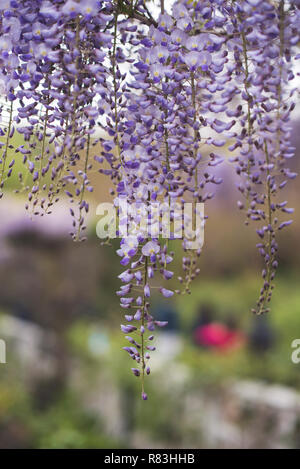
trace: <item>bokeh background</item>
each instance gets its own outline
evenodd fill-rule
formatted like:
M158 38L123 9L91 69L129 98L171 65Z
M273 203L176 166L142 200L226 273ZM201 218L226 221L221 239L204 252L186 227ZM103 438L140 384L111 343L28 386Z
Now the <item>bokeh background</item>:
M32 220L24 212L24 198L13 194L14 180L9 182L8 191L0 204L0 336L7 343L7 364L0 364L0 448L300 448L300 365L292 362L292 342L300 337L300 221L298 208L300 180L292 181L285 193L289 206L295 207L294 224L280 235L280 266L270 314L258 317L251 313L261 286L261 261L256 249L257 237L254 226L246 228L242 214L235 208L238 195L233 167L227 160L219 170L225 181L218 189L215 199L204 207L209 218L206 226L204 250L200 260L201 273L192 286L192 295L178 296L166 301L154 296L152 311L157 318L169 321L169 326L155 336L157 351L152 354L152 372L146 383L149 400L143 403L140 398L140 382L130 372L131 362L122 348L126 343L119 326L123 316L115 293L119 285L117 276L122 270L115 252L117 242L104 247L96 236L96 205L109 199L109 181L98 177L91 200L92 209L88 225L88 242L74 244L68 236L70 225L67 201L61 203L50 216ZM293 164L296 171L300 170L300 122L295 118L293 136L297 151ZM174 267L180 274L180 261Z

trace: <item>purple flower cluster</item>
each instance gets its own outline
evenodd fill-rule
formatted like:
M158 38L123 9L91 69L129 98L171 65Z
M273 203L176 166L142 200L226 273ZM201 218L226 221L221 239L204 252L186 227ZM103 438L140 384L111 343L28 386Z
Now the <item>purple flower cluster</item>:
M294 149L291 145L289 120L290 114L296 105L293 99L294 91L288 83L294 79L294 66L291 53L297 37L294 13L297 18L296 4L280 0L276 6L264 1L259 2L249 1L243 3L242 8L237 4L232 13L232 31L239 39L239 45L235 38L234 55L239 67L234 71L238 76L237 90L239 84L241 91L241 98L245 104L239 104L235 110L227 111L227 115L235 117L240 124L240 130L229 150L238 154L232 158L236 165L236 173L242 177L238 188L243 198L238 203L240 209L245 209L247 217L246 225L251 221L259 222L260 226L257 230L259 241L257 247L265 262L265 267L262 272L263 284L255 313L260 314L269 310L267 305L271 298L275 274L278 264L276 257L278 246L276 240L276 232L289 225L291 221L280 223L278 212L289 214L294 210L287 207L287 202L280 202L280 193L288 181L297 176L287 167L289 159L294 155Z
M0 89L5 101L1 107L0 197L6 180L11 176L16 159L22 162L24 169L19 175L19 185L15 191L27 193L26 209L37 215L49 214L53 205L64 195L70 200L73 223L72 238L83 241L84 219L89 209L88 194L94 190L88 176L96 163L99 172L111 178L116 206L123 197L129 204L128 218L123 217L122 206L118 206L120 224L129 222L130 234L122 238L118 253L125 270L119 277L122 283L118 294L122 308L126 310L126 324L120 326L130 344L123 348L136 363L132 370L134 375L142 378L142 399L148 399L144 389L144 376L150 373L149 361L155 327L166 326L165 322L155 320L150 312L150 298L154 287L167 299L180 291L167 288L165 283L174 276L170 268L174 255L169 249L168 241L162 238L164 213L169 209L175 223L172 207L188 202L205 204L214 196L213 188L223 182L215 170L230 150L233 166L240 177L238 207L246 212L246 223L257 222L258 248L264 260L263 285L255 312L260 314L268 310L277 263L277 232L292 223L280 219L279 215L293 212L279 197L288 180L297 176L286 165L295 152L290 143L290 114L295 106L292 85L300 27L300 1L242 0L222 0L176 1L168 14L163 9L158 17L153 17L144 1L113 0L0 0ZM190 284L200 271L196 263L202 249L191 249L183 236L183 273L179 280L183 284L182 293L190 293ZM156 201L160 201L159 222L148 230ZM22 135L22 144L14 147L14 132ZM178 222L184 229L184 219Z
M2 190L6 180L11 174L15 160L10 155L22 159L25 170L19 173L19 186L15 190L29 193L26 208L33 213L42 215L51 212L51 208L64 192L74 206L70 211L73 218L73 239L79 239L84 228L84 215L90 209L85 195L93 190L88 178L88 172L91 168L91 136L95 130L100 113L96 100L99 95L97 88L105 78L106 68L102 65L106 55L105 48L111 44L111 37L103 32L111 18L112 2L91 0L77 1L21 1L1 1L0 84L2 95L7 99L2 111L3 138L0 172L0 186ZM23 137L21 145L11 150L15 129Z

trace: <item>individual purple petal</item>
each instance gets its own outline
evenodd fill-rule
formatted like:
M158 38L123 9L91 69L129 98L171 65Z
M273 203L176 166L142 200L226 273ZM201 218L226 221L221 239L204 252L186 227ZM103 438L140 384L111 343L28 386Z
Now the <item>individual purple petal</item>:
M170 290L163 288L161 288L160 291L162 293L164 297L168 298L173 296L174 294L174 292Z
M160 251L160 247L158 243L152 241L148 241L142 248L142 254L145 256L151 256L152 254L156 254Z
M150 296L150 289L149 284L146 284L144 288L144 294L146 298L149 298Z
M122 332L126 333L130 333L135 331L138 329L134 326L130 325L121 325L121 328Z
M136 368L131 368L132 371L135 376L138 377L140 376L140 370Z

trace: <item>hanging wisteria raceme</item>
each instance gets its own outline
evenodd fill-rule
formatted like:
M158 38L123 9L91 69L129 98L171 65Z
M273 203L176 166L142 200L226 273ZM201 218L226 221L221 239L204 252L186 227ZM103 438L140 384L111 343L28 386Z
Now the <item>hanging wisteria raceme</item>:
M238 187L244 199L238 202L240 209L246 209L247 223L251 220L261 224L257 231L260 241L257 246L266 263L262 273L264 281L257 307L254 311L259 314L268 311L267 305L271 297L275 272L278 266L276 255L277 249L276 232L290 224L291 220L280 223L277 212L292 213L293 209L287 207L287 201L281 201L279 192L286 184L289 179L294 179L297 175L288 169L287 163L294 153L289 140L290 135L289 116L295 105L292 98L294 93L289 83L294 77L290 51L297 40L294 27L289 23L295 12L287 14L286 7L290 5L281 0L276 5L265 2L245 2L240 5L236 5L232 12L232 24L236 35L234 49L235 57L240 64L239 83L242 90L242 97L246 104L238 105L234 114L239 120L241 129L234 144L228 149L234 151L239 147L239 155L234 158L237 173L244 179ZM251 7L252 3L256 3L254 11ZM227 115L232 115L232 111L227 111Z
M117 294L126 313L122 329L129 344L123 348L135 362L131 372L142 379L142 399L147 400L143 379L150 373L149 358L153 350L154 329L167 323L152 316L149 299L156 288L166 298L190 292L191 282L199 273L198 257L201 253L202 243L191 245L188 224L197 212L198 204L208 204L221 180L216 169L230 155L232 167L240 178L238 207L245 212L247 224L254 221L259 239L258 248L264 260L263 284L255 311L258 315L267 311L277 267L277 232L292 223L287 215L293 211L280 196L288 180L297 176L287 166L295 150L290 143L290 114L295 107L293 81L295 74L300 25L300 1L276 0L177 0L166 12L163 0L159 10L151 1L137 0L36 0L0 1L1 21L0 53L1 121L0 197L15 168L18 173L15 191L26 196L26 209L33 215L51 214L53 204L68 198L73 222L72 236L74 240L84 240L85 217L89 209L89 193L94 191L89 178L93 169L110 178L120 225L120 247L117 252L125 269L119 276L122 284ZM168 287L168 281L174 277L169 239L181 238L183 272L178 278L180 287L176 290ZM180 215L188 202L192 208L190 219ZM164 223L169 216L173 231ZM194 233L197 240L200 236L199 228Z
M100 11L98 2L23 2L1 2L6 4L2 19L2 72L1 76L2 94L7 97L9 109L4 115L8 122L1 166L1 188L5 183L5 178L10 177L14 160L7 164L7 154L16 129L23 137L23 142L14 152L23 154L24 171L19 173L20 187L16 190L28 192L28 202L25 207L35 214L49 213L53 204L58 201L63 191L77 207L70 208L74 229L72 233L73 239L79 239L84 228L84 215L89 209L85 193L92 191L87 174L91 167L91 136L95 128L99 112L95 100L98 96L97 87L105 78L105 69L102 64L106 54L101 47L106 44L110 45L111 41L103 31L112 17L109 13L111 6L108 2Z

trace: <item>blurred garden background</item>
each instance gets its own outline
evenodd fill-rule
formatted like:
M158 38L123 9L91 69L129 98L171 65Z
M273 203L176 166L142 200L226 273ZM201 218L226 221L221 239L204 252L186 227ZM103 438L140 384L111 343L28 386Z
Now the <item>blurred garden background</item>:
M0 364L0 448L219 448L300 447L300 365L292 362L292 342L300 337L300 221L298 208L300 180L293 181L286 191L286 198L295 210L293 227L281 234L279 258L280 266L270 314L257 317L251 313L261 286L261 262L256 248L257 238L254 226L247 227L235 204L240 195L235 186L234 168L226 161L220 168L220 174L227 174L214 199L205 208L208 219L205 232L205 244L200 260L201 274L192 286L192 295L174 296L170 302L155 297L152 310L157 319L168 320L170 324L155 337L157 351L152 354L152 372L146 382L149 401L141 402L140 383L130 372L131 363L126 352L122 350L126 340L120 330L123 315L115 293L119 285L117 276L122 270L115 251L118 241L112 241L113 247L103 246L96 236L96 205L109 199L109 184L105 178L102 185L98 180L91 198L88 242L74 244L68 235L71 221L64 206L56 207L53 214L33 221L25 214L22 194L13 194L14 181L9 182L11 190L0 202L0 338L5 340L7 348L7 364ZM300 171L300 121L294 121L294 144L298 147L293 169ZM172 280L174 289L178 287L176 280ZM180 275L179 262L176 267Z

